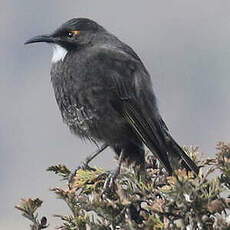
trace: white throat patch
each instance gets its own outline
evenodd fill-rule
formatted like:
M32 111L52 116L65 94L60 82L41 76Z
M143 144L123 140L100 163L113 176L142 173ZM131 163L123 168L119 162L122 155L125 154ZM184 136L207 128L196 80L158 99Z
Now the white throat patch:
M66 49L59 45L55 44L53 46L53 54L51 62L54 63L58 62L59 61L63 61L68 51Z

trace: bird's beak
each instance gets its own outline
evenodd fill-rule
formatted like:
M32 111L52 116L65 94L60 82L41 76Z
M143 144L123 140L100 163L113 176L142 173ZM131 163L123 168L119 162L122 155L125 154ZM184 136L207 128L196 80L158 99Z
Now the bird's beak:
M28 44L42 42L50 43L54 43L54 39L52 35L39 35L37 36L36 36L28 40L24 43L25 45Z

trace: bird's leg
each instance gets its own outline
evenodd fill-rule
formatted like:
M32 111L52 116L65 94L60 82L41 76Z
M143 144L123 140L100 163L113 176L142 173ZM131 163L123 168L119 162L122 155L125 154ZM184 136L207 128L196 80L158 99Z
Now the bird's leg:
M107 192L111 191L111 189L116 178L120 173L121 166L124 156L124 151L122 150L119 157L118 164L117 168L114 171L110 172L104 183L103 190L102 189L102 194L106 193Z
M103 144L97 151L86 157L84 161L82 163L78 168L79 170L79 168L84 169L94 169L92 168L88 165L96 156L97 156L109 146L107 144Z
M93 153L86 157L84 161L74 170L70 173L69 179L68 182L71 183L73 178L76 174L76 173L79 169L90 170L95 170L95 169L90 167L88 164L97 156L109 146L107 144L103 144L97 151Z

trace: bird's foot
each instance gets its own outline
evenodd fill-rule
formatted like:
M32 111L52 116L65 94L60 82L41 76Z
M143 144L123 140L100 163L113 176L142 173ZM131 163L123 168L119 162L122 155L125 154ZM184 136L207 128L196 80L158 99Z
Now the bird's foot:
M102 195L106 193L108 193L112 191L113 191L113 189L114 183L116 179L120 172L120 169L117 168L116 170L109 172L109 174L106 179L104 183L102 191Z
M96 169L89 166L86 162L82 162L81 165L76 168L77 169L71 170L71 171L69 175L68 182L69 187L72 183L73 181L73 179L76 175L78 170L82 169L83 170L90 170L95 171Z
M72 182L74 177L79 169L88 170L94 170L94 171L96 170L88 165L97 155L98 155L105 149L109 146L107 144L103 144L97 151L93 153L86 157L86 158L80 166L76 169L72 171L71 172L68 179L68 185L70 186Z
M120 173L121 165L124 155L124 152L122 151L119 157L118 164L117 168L113 171L110 172L105 181L104 184L102 192L102 195L106 193L108 193L114 190L113 189L114 182L117 177Z

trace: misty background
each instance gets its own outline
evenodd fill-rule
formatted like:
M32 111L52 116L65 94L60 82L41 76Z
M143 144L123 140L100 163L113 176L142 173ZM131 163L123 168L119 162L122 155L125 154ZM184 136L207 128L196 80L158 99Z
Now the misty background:
M158 102L161 113L175 139L182 145L199 145L202 157L214 156L216 143L221 140L230 141L230 123L229 119L230 109L230 1L201 0L164 0L139 1L135 0L118 0L114 1L102 0L95 1L85 0L58 1L2 0L0 11L0 128L0 229L8 230L15 229L29 229L28 223L14 207L21 197L39 197L45 202L39 213L48 217L48 222L52 224L49 229L53 229L58 223L52 214L65 214L66 208L61 200L56 200L55 195L47 189L58 184L58 177L45 171L48 166L63 163L73 170L84 158L88 154L95 150L96 146L72 136L67 128L62 122L54 97L49 74L52 51L50 45L42 44L23 46L24 41L35 35L51 32L64 22L74 17L88 17L96 21L132 47L140 56L152 77L154 88L158 98ZM99 156L92 164L110 169L114 167L113 154L109 150Z

